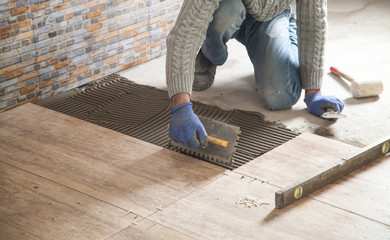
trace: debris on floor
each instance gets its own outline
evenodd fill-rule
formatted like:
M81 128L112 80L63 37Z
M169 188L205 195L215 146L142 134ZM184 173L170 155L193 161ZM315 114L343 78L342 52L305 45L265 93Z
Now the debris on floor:
M267 202L258 200L254 197L252 196L246 196L242 198L236 201L238 202L235 203L243 205L248 208L256 207L265 205L269 205L271 203Z

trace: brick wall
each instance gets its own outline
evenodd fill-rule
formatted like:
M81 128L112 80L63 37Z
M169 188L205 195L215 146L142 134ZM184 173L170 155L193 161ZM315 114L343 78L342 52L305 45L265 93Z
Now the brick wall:
M183 0L114 0L110 1L72 0L0 0L0 112L27 102L33 102L90 82L106 75L126 69L164 54L166 50L165 39L175 20Z

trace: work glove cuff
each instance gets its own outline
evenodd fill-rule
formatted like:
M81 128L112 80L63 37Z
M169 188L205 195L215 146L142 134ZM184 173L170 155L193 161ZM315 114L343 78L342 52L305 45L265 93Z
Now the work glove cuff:
M185 108L190 107L192 110L192 104L191 102L187 102L182 104L181 104L172 108L171 110L171 114L173 114L177 111L183 108Z
M321 93L313 93L309 95L304 98L304 102L305 102L307 107L310 108L310 106L313 101L317 96L321 96Z

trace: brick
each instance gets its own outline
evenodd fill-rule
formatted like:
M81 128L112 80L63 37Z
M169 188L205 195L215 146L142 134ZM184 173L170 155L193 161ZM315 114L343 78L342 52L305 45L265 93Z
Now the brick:
M57 36L57 32L55 31L53 32L51 32L48 34L49 38L52 38Z
M17 29L31 25L31 20L27 20L25 21L19 22L13 25L12 26L13 29Z
M38 82L48 81L50 79L50 75L52 74L48 74L40 76L38 81L36 82L40 83Z
M73 38L85 33L86 31L83 29L78 29L80 30L73 31L70 35L71 38Z
M39 79L40 78L37 77L30 79L25 82L25 86L29 86L36 83Z
M133 61L122 65L121 70L123 70L127 69L136 65L136 63L137 62Z
M88 70L88 68L86 67L81 67L83 68L79 68L74 71L72 71L72 75L74 76L78 76L79 75L87 72Z
M47 54L49 52L48 49L49 48L44 48L42 49L38 50L40 51L35 51L36 55L37 56L41 56Z
M46 8L44 12L46 15L52 14L53 13L53 9L51 8Z
M29 7L28 9L28 6L22 6L24 7L14 8L16 9L11 9L10 14L11 12L11 16L14 16L22 14L28 11Z
M11 51L11 45L9 45L2 47L1 50L3 53Z
M35 90L34 92L32 92L26 95L27 100L34 99L36 96Z
M17 97L17 101L18 103L26 101L26 96L22 96L18 98Z
M15 41L12 45L13 50L14 49L19 48L22 46L22 42L17 42Z
M42 2L44 3L32 4L30 7L31 12L34 12L40 10L45 9L47 6L46 2Z
M58 70L53 72L52 72L50 76L51 78L55 78L59 76L59 71Z
M112 32L107 33L109 34L104 34L103 39L104 40L105 40L117 37L119 36L119 32L118 31L114 31Z
M0 32L3 33L10 32L12 30L12 26L10 25L0 28Z
M72 13L67 14L65 16L65 20L69 20L69 19L73 18L74 14Z
M0 40L8 38L11 36L10 33L0 33Z
M54 91L60 88L60 84L58 83L52 85L52 90Z
M87 14L87 19L95 18L96 17L101 16L101 11L99 10L100 11L91 12Z
M103 26L103 24L102 23L98 23L98 24L93 25L87 28L87 32L91 32L102 28Z
M58 49L57 46L58 45L54 45L49 47L49 52L52 52L57 50Z
M0 83L0 89L5 88L12 85L16 84L20 81L19 80L18 78L16 78L6 81Z
M46 47L53 44L53 40L51 39L41 42L39 42L35 45L36 49L40 49L41 48Z
M21 54L22 54L33 51L34 49L35 51L35 46L33 44L29 44L31 45L28 45L19 49L18 48L18 53Z
M77 44L72 44L74 45L70 46L70 51L73 51L78 49L83 48L85 47L87 43L85 42L81 42Z
M72 59L74 60L71 62L76 63L80 61L86 60L88 57L88 55L87 54L83 54L83 55L78 56Z
M119 55L115 55L115 56L110 57L106 59L104 63L108 65L109 64L111 64L118 61L119 59Z
M21 7L26 5L25 1L16 1L16 7Z
M38 76L38 71L34 71L24 74L21 76L19 78L21 82L26 81L30 79L34 78Z
M151 43L150 47L152 48L163 45L165 43L161 40L157 41L155 41Z
M15 91L13 92L7 93L2 97L1 98L2 101L7 101L13 99L14 99L20 96L20 92L19 91ZM6 104L9 106L11 105Z
M20 41L21 40L30 42L29 38L33 37L34 36L34 32L32 31L27 31L29 32L24 32L19 34L15 39L16 41Z
M49 54L42 55L37 57L36 60L38 63L39 63L52 58L54 57L54 54L52 53L47 53Z
M42 69L38 70L38 74L41 75L43 75L53 71L54 69L54 67L52 66L44 66L46 67L42 67Z
M58 63L59 59L57 58L53 58L55 59L52 59L48 62L50 62L50 65L54 65Z
M15 50L12 51L4 53L3 52L0 56L0 60L11 59L13 57L17 56L18 54L19 53Z
M34 36L41 35L39 34L47 33L51 30L49 26L45 26L45 27L37 29L34 31Z
M32 54L30 53L28 53L22 56L22 60L24 61L28 59L32 58Z
M15 64L14 64L12 65L11 65L7 67L0 69L0 75L2 75L6 73L13 72L11 71L15 71L20 68ZM5 81L5 76L4 79Z
M68 59L55 65L54 68L55 69L57 70L67 66L72 62L70 59Z
M20 93L21 95L25 95L30 93L36 90L37 86L35 85L31 85L26 87L25 87L21 89L20 88Z
M71 72L75 71L77 69L76 65L72 65L68 67L68 71Z
M5 75L5 79L8 80L21 76L24 72L24 70L23 69L19 69L19 70L8 73Z
M52 78L51 80L45 81L39 83L39 88L43 88L49 86L49 85L53 85L54 84L54 80Z
M7 21L4 19L5 20L1 20L0 23L0 27L2 27L6 25L7 25Z

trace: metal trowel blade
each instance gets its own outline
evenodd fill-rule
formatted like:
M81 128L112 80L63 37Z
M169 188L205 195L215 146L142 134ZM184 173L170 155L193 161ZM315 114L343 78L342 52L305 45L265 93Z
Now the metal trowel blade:
M324 113L321 115L322 118L331 120L334 119L345 118L346 116L346 115L339 112L333 111L329 111Z
M171 140L169 145L174 149L185 154L204 160L211 162L230 168L233 164L233 155L236 149L237 142L240 132L240 127L235 126L218 121L203 117L199 116L199 118L205 128L208 136L216 137L216 138L227 141L228 143L227 147L224 147L217 145L209 143L207 147L205 148L200 147L196 149L187 147L183 144L177 143Z

